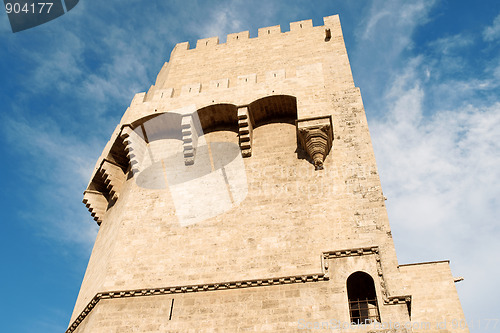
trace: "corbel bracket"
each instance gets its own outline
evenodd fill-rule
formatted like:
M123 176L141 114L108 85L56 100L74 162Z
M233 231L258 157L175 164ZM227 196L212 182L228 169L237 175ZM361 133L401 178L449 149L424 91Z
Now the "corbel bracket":
M237 113L238 121L239 139L239 143L243 157L250 157L252 153L253 128L252 122L251 115L249 111L248 106L239 106Z
M320 170L323 169L323 163L332 146L333 138L333 123L331 115L327 116L300 119L296 120L297 135L300 143L304 150L308 153L314 164L316 170Z
M194 164L195 156L198 144L198 139L199 137L195 122L196 118L194 118L192 114L183 115L181 123L183 146L184 162L186 166Z

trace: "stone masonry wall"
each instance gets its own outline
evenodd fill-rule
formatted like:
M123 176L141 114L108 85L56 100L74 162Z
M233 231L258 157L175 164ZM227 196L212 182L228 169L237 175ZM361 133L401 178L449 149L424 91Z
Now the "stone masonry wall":
M281 101L284 95L296 101L297 119L330 115L333 122L333 143L322 169L317 171L299 143L294 122L277 117L254 127L251 156L242 159L240 173L231 173L231 167L213 167L218 163L211 160L212 171L224 174L228 188L214 188L214 192L229 190L232 208L196 223L185 225L176 208L180 193L199 209L216 211L217 207L205 206L199 192L180 192L172 190L179 182L174 173L168 173L168 165L157 163L159 182L164 181L165 187L151 188L143 185L129 168L116 196L102 216L102 222L71 320L70 329L79 332L192 332L207 330L224 332L261 330L286 332L299 330L299 321L349 321L345 282L348 276L357 271L365 271L374 278L382 321L410 321L407 304L412 293L419 295L413 308L419 319L427 319L423 306L433 313L461 313L460 305L451 288L453 280L441 270L428 271L449 288L439 295L446 298L451 292L449 310L436 309L424 291L428 284L417 282L423 271L398 265L360 91L354 85L338 16L324 18L325 26L313 27L310 20L291 23L291 31L281 34L279 26L259 29L259 37L248 39L248 31L229 35L225 44L218 44L218 38L201 39L193 50L187 43L178 43L150 90L135 96L96 165L89 187L95 185L103 161L115 153L126 127L135 128L149 119L189 108L199 110L207 106L230 105L225 109L247 106L266 97ZM213 154L217 147L238 147L238 132L230 128L207 131L200 139L200 146L194 160ZM143 143L146 150L154 148L166 154L166 144L159 142ZM218 284L236 286L234 290L193 290ZM182 158L182 141L177 141L178 154L171 158ZM249 281L259 286L242 289L241 284ZM241 186L231 189L226 177ZM261 280L274 282L267 286L256 283ZM172 299L175 305L170 319ZM302 277L305 283L294 283Z

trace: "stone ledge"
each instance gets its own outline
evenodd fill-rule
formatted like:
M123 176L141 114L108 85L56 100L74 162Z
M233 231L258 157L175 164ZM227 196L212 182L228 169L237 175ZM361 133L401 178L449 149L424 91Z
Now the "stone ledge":
M150 288L130 290L102 292L96 294L80 314L67 329L65 333L71 333L75 331L78 326L87 316L101 299L114 299L118 298L148 296L187 293L215 291L266 286L327 281L330 279L328 272L329 268L327 260L355 256L372 255L376 255L378 273L381 278L384 305L406 304L410 310L411 302L411 295L395 296L389 296L385 286L380 260L378 246L357 248L323 252L321 256L321 268L322 272L318 273L259 279L252 279L214 283L187 285L166 287L160 288Z

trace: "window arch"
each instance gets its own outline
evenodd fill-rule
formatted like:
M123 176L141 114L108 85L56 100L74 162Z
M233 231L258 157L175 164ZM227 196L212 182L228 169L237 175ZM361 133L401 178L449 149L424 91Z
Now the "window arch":
M375 321L380 322L380 317L374 281L372 277L369 274L359 271L350 275L347 280L347 288L349 309L351 322L354 324L361 324L370 323Z

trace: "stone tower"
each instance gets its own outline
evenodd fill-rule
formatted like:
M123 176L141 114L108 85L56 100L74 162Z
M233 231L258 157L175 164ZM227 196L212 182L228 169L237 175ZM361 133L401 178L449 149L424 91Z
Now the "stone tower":
M289 32L281 32L280 25L259 29L257 38L249 38L248 31L228 35L226 43L220 44L217 37L199 40L193 49L186 43L177 44L148 92L137 94L116 128L97 163L83 200L100 228L67 332L229 332L252 331L290 332L313 328L345 332L351 329L359 331L436 332L465 332L463 314L448 261L398 265L360 92L354 84L338 16L324 17L324 26L314 27L311 20L290 23Z

